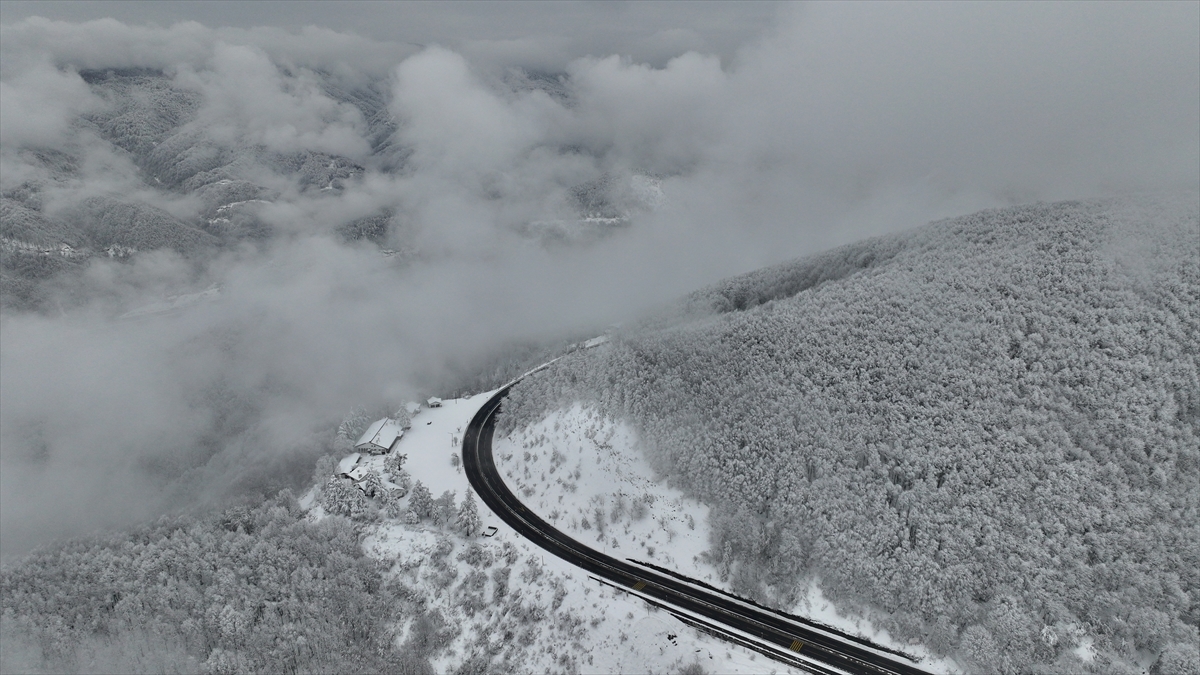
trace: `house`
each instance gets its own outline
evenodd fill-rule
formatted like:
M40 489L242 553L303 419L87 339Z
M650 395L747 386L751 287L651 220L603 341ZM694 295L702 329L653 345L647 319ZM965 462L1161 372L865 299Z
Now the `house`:
M355 444L355 450L371 454L383 454L389 452L402 436L404 431L399 422L390 418L383 418L371 424Z
M345 477L358 465L362 457L360 453L352 453L341 460L338 465L337 471L335 475Z
M442 399L436 397L432 397L427 400L427 406L430 408L437 408L442 407L443 403Z

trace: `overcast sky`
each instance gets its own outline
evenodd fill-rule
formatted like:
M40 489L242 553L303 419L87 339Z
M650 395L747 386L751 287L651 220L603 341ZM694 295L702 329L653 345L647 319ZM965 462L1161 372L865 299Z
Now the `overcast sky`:
M296 30L311 25L358 34L376 40L423 45L438 44L461 49L487 51L500 57L561 70L571 58L590 55L601 56L617 53L657 65L689 49L731 57L739 47L765 31L782 8L779 3L745 0L738 2L634 2L599 0L572 2L497 2L493 1L421 2L342 2L262 0L248 1L201 0L188 2L96 1L44 1L6 0L0 6L0 19L7 24L32 15L75 22L111 17L124 22L167 25L183 20L196 21L211 27L239 27L274 26Z
M260 212L277 236L199 264L168 252L147 253L123 264L97 258L45 313L0 310L0 482L0 534L10 552L49 537L154 515L178 497L160 483L176 466L202 465L190 475L196 491L224 492L255 463L269 466L301 448L311 454L324 428L353 406L392 406L460 364L511 340L536 339L601 328L719 278L939 218L1017 203L1196 188L1200 180L1200 3L619 3L5 2L0 3L0 186L5 192L35 189L41 209L53 218L95 195L150 204L188 222L200 222L201 202L193 195L152 186L131 160L79 119L106 107L77 71L135 66L159 69L202 102L181 136L215 152L332 153L367 167L337 195L304 193L294 179L246 156L239 175L277 194ZM612 176L632 205L630 227L587 246L542 246L529 229L569 218L572 188ZM363 114L316 84L322 76L350 89L371 84L383 92L406 170L388 171L389 157L372 156ZM381 212L392 213L392 243L421 252L412 266L399 267L373 247L345 243L335 235L338 224ZM212 285L221 287L221 301L170 320L115 321L126 309ZM562 97L511 84L512 66L561 75ZM48 176L29 149L66 152L78 170L70 179ZM223 421L230 409L250 411L235 430Z

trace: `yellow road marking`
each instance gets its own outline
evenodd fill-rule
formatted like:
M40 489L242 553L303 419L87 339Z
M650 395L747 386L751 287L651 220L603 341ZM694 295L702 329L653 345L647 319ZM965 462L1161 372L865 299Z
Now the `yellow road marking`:
M646 582L644 581L639 581L632 587L636 591L640 591L646 586Z
M801 648L802 648L803 644L800 640L797 639L793 641L789 649L795 652L800 652Z

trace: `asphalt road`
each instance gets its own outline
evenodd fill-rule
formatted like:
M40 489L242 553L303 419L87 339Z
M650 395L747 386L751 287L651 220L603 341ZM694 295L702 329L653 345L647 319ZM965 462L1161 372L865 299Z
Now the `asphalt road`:
M586 571L598 579L615 587L635 592L653 604L657 604L686 622L706 631L764 653L773 659L815 672L830 673L822 664L846 673L924 675L928 673L902 657L882 654L865 646L859 639L805 626L803 620L747 604L719 591L700 588L667 574L604 555L568 537L525 507L506 486L495 465L492 450L496 414L512 385L508 385L485 403L469 424L463 439L463 462L469 481L484 503L520 534L547 551ZM730 631L731 627L773 645L775 650Z

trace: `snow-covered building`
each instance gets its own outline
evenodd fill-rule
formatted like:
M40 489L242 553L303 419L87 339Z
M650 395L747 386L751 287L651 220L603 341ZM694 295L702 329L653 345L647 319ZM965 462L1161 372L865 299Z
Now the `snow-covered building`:
M427 406L430 408L435 408L442 407L443 403L443 399L436 397L432 397L427 400Z
M355 444L355 450L372 454L383 454L389 452L398 440L402 437L404 430L399 422L391 418L383 418L371 424Z
M358 453L353 453L341 459L338 465L336 475L344 477L359 464L362 456Z

